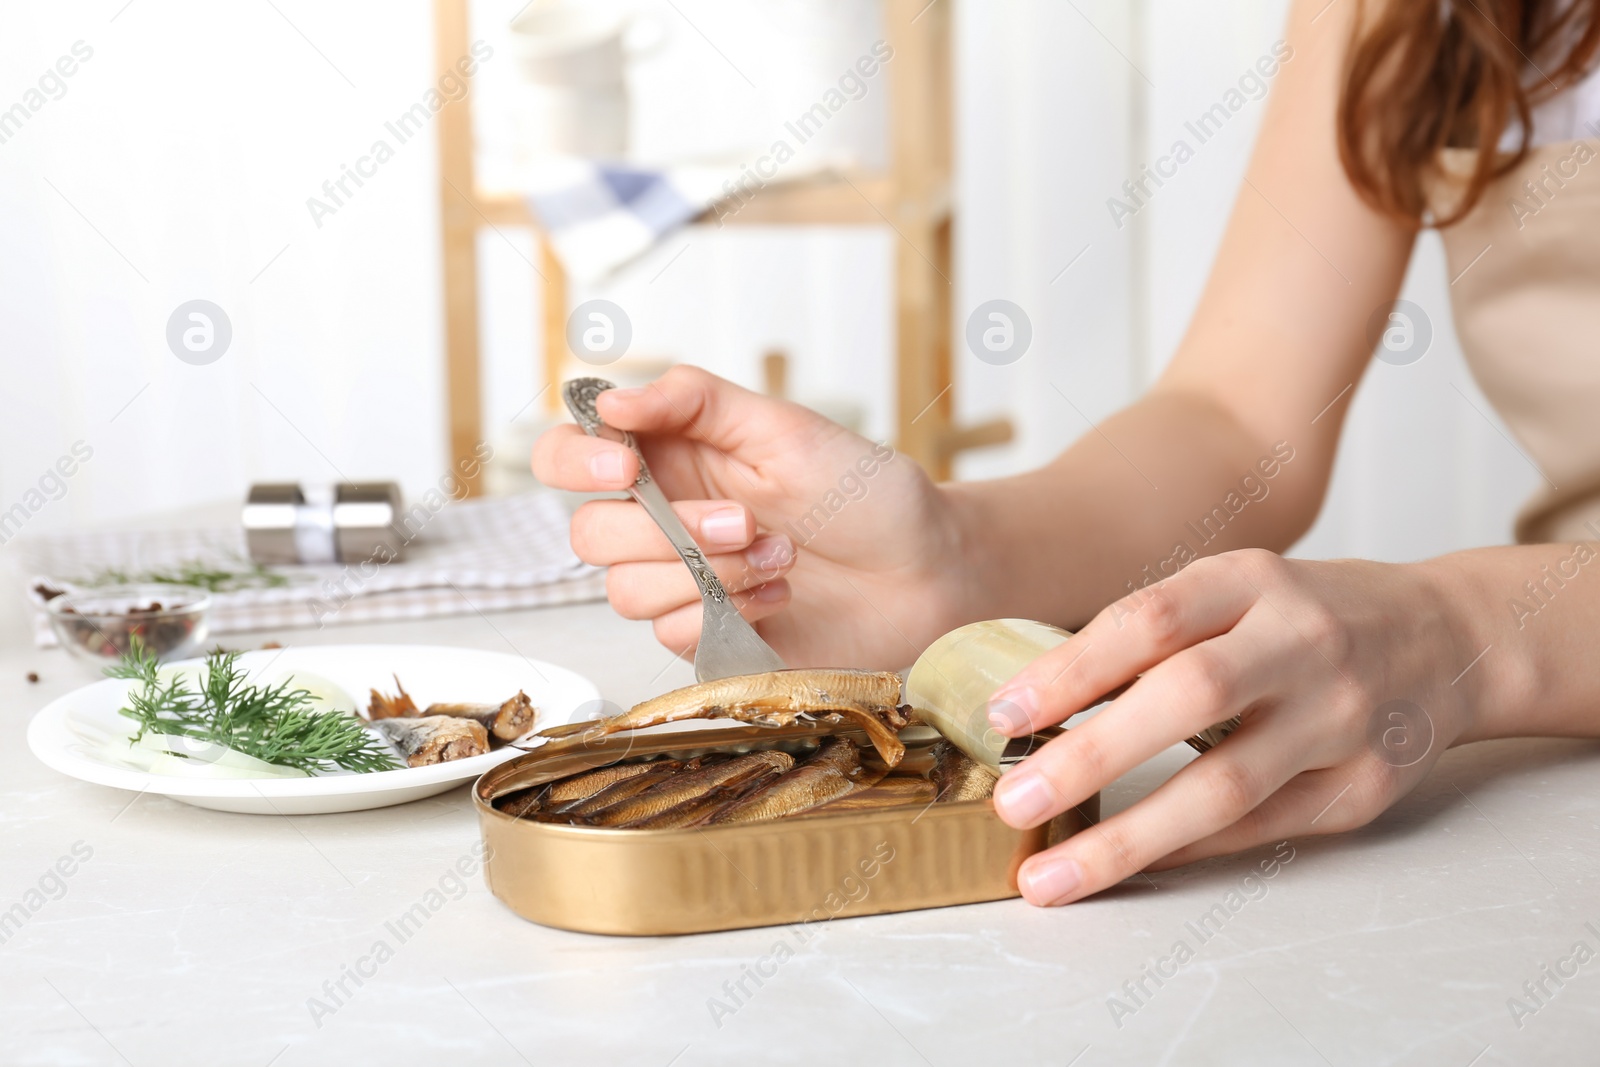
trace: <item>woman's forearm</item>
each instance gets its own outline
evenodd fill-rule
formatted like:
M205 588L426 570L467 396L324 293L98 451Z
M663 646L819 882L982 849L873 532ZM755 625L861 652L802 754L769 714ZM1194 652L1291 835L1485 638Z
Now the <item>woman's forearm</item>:
M1256 440L1223 411L1197 396L1158 391L1102 423L1045 468L1010 478L946 486L964 532L965 588L960 620L1007 616L1037 618L1076 629L1109 603L1178 570L1196 558L1247 546L1284 550L1309 526L1323 497L1330 461L1319 438ZM1438 665L1454 685L1468 687L1475 717L1462 742L1509 736L1600 736L1600 552L1594 541L1475 549L1415 564L1430 578L1451 628L1456 660Z
M970 618L1012 616L1036 618L1076 628L1113 600L1176 572L1193 559L1246 546L1284 550L1311 525L1326 487L1330 460L1327 435L1286 433L1259 441L1220 406L1199 395L1175 390L1158 390L1089 431L1054 462L1038 470L994 481L952 484L944 487L959 515L964 538L966 590L962 613Z

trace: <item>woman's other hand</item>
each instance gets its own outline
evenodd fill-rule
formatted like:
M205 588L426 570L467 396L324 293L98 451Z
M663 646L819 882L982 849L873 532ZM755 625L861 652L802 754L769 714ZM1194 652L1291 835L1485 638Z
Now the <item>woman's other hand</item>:
M1119 685L1137 679L1130 689L1088 720L1055 739L1001 779L994 796L999 815L1010 825L1029 828L1068 810L1165 748L1237 714L1243 721L1237 731L1131 807L1025 862L1018 877L1025 898L1038 905L1069 903L1145 870L1164 868L1291 837L1349 829L1366 823L1408 791L1473 722L1472 687L1451 684L1476 653L1435 565L1295 561L1256 549L1198 560L1178 574L1111 604L1068 642L1046 654L997 692L990 706L991 722L1011 737L1063 721Z

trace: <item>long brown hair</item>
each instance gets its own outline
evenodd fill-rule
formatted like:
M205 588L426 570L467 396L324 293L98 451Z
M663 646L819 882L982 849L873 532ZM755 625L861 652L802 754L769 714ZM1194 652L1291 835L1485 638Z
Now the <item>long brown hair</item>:
M1527 153L1531 106L1582 79L1600 47L1600 0L1382 0L1381 10L1361 11L1348 57L1338 112L1337 133L1342 165L1360 195L1379 210L1413 222L1447 225L1460 219L1480 198L1487 184L1519 164ZM1430 217L1427 190L1439 174L1439 153L1446 147L1482 148L1454 204L1442 217ZM1511 118L1521 121L1522 140L1513 152L1495 151Z

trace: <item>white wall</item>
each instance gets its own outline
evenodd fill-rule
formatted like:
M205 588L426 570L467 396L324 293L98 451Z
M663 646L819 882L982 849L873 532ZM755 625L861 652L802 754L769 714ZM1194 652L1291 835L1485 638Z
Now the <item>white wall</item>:
M414 140L321 229L313 226L304 201L368 147L386 120L429 86L426 3L384 4L380 41L371 37L378 5L279 4L292 26L268 4L117 3L7 5L0 34L0 107L9 106L78 39L94 49L61 98L48 104L0 149L0 320L5 324L0 357L0 500L9 505L78 437L96 450L63 499L33 517L29 532L241 494L252 478L404 475L418 488L443 474L435 217L431 141ZM183 364L166 348L166 322L176 305L196 297L220 304L233 323L233 344L221 360L207 367Z
M95 54L0 152L0 510L11 505L79 437L96 449L63 498L33 516L30 533L236 496L251 479L396 476L416 493L445 473L437 221L432 132L409 143L335 215L315 226L304 203L431 85L430 5L426 1L220 5L184 0L60 4L26 0L0 12L0 108L10 107L78 39ZM1014 366L991 367L958 350L959 408L969 418L1010 412L1020 425L1018 443L965 458L966 477L1010 471L1051 456L1086 429L1071 404L1097 420L1127 401L1163 366L1193 306L1245 160L1259 107L1236 119L1130 227L1113 227L1104 200L1166 144L1194 101L1213 99L1280 34L1283 0L1197 6L1169 0L969 0L958 4L958 327L976 304L999 296L1024 306L1034 324L1033 350ZM687 358L754 385L764 348L789 349L800 395L863 402L869 433L886 434L890 420L889 232L697 229L669 242L604 292L631 309L638 351ZM1446 283L1436 243L1425 240L1407 290L1433 317L1435 349L1414 367L1375 366L1357 397L1331 503L1303 551L1403 559L1506 537L1512 506L1535 476L1450 383L1478 401L1449 333ZM637 71L636 147L655 158L683 151L738 153L878 32L872 0L678 0L665 50ZM534 393L535 367L530 235L484 235L486 430L494 437ZM178 362L164 343L168 315L196 296L221 304L234 324L231 351L203 368ZM853 111L834 148L872 157L882 123L880 92ZM494 88L515 80L503 47L480 75L479 105L492 116ZM523 0L479 0L477 33L492 37ZM708 35L759 78L753 91L709 47Z
M973 420L1008 413L1019 426L1018 441L1012 446L967 454L957 468L962 477L994 475L1036 464L1056 454L1089 428L1083 418L1100 419L1135 397L1139 383L1131 356L1134 273L1130 235L1108 226L1103 198L1123 180L1135 142L1132 69L1100 33L1123 43L1132 37L1131 6L1118 0L1065 4L1006 0L959 5L959 206L955 351L960 415ZM974 357L961 340L965 319L978 304L997 297L1019 305L1033 322L1032 348L1016 363L996 367Z

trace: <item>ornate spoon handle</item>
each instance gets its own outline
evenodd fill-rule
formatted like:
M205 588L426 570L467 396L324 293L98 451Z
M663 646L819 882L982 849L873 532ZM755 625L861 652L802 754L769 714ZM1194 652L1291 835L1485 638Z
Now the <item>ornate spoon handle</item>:
M702 633L695 660L696 676L700 682L722 677L785 669L784 663L739 613L699 546L679 520L659 486L655 482L632 433L605 424L595 408L595 398L614 385L599 378L578 378L564 384L565 403L580 426L591 436L619 442L631 449L638 459L639 473L629 492L662 530L693 575L700 592L704 607Z

